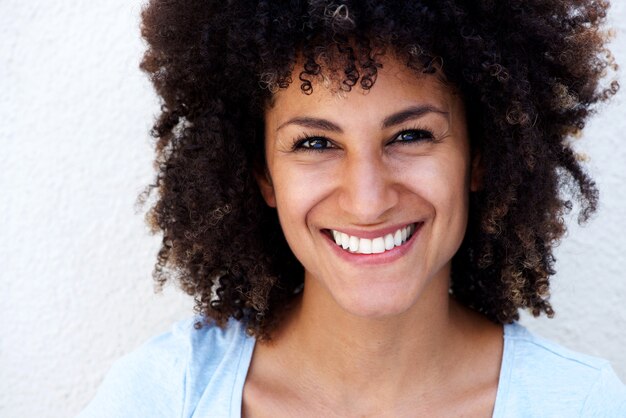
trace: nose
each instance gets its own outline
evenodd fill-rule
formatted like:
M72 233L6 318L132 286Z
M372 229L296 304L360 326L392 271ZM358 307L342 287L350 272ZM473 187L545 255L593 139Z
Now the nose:
M376 152L370 152L357 155L353 155L344 162L339 199L339 207L351 217L355 223L366 225L379 223L384 220L384 215L398 203L398 190L393 170L385 162L383 156Z

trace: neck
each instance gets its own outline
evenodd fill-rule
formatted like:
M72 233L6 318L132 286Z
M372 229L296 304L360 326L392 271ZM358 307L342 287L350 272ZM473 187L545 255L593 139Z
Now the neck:
M350 399L377 399L386 398L390 402L404 393L414 394L431 390L435 383L446 379L446 375L454 361L458 338L458 328L455 324L460 309L448 294L448 272L442 272L441 277L436 277L428 283L418 301L407 311L393 317L371 318L358 317L347 312L337 305L329 295L319 288L318 282L313 278L307 278L301 302L289 321L277 336L288 344L291 352L306 360L302 364L301 375L309 378L311 384L333 390L327 392L337 394L337 401L343 403Z

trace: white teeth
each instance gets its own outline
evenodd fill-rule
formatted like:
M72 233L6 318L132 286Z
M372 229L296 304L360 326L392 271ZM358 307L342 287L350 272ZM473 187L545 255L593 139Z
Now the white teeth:
M359 238L354 236L350 236L349 249L352 252L357 252L357 251L359 247Z
M341 233L341 245L343 248L344 249L348 249L349 245L349 241L350 239L348 235L344 233Z
M401 230L397 230L394 235L394 244L395 246L399 246L403 243L402 236Z
M394 236L393 238L392 234L387 234L384 238L385 250L391 250L395 245L394 240Z
M384 238L380 237L372 240L372 253L378 254L379 253L383 253L385 250L385 242Z
M372 239L360 238L346 234L335 230L331 230L332 235L336 244L344 249L353 253L368 254L378 254L392 249L403 244L411 237L415 230L415 224L410 225L399 229L392 234L387 234L383 236Z
M371 254L372 252L372 240L363 238L362 238L360 239L359 240L359 247L357 252L364 254Z

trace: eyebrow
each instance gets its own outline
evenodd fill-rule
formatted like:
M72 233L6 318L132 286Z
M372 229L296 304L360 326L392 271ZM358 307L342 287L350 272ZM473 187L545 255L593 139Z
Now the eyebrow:
M282 124L276 129L277 131L288 125L293 124L309 128L322 130L339 133L342 133L343 131L339 126L328 120L320 118L306 117L295 117Z
M386 117L381 124L381 128L385 129L402 123L412 119L418 118L430 113L435 113L443 115L447 117L449 113L431 105L420 105L409 107ZM310 117L295 117L283 123L276 129L277 131L290 124L298 125L303 127L339 133L343 133L343 130L336 124L326 119Z
M412 106L391 115L385 118L381 126L383 128L388 128L400 124L409 120L414 119L421 117L426 114L431 113L436 113L448 117L450 113L431 105L420 105L418 106Z

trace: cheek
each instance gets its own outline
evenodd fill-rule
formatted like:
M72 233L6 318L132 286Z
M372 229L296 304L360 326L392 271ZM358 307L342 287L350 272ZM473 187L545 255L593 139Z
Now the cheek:
M317 175L311 175L310 171L299 169L286 169L282 167L274 182L277 207L276 207L281 227L286 240L293 254L308 271L316 271L317 262L315 258L317 251L316 246L322 236L319 232L320 225L315 221L321 219L329 219L324 213L332 213L332 209L327 203L328 190L332 187L328 178Z
M439 219L436 232L443 241L441 248L443 255L447 258L451 258L458 250L465 236L467 225L469 206L469 174L468 170L458 170L449 172L445 178L447 187L442 188L447 193L442 193L440 206L437 211L437 216ZM457 167L464 168L460 162Z
M399 171L404 179L405 184L433 205L447 207L458 205L459 201L463 201L463 196L469 192L469 173L468 166L465 160L454 155L450 155L445 158L425 158L421 161L410 164L405 164Z
M427 206L434 222L432 226L435 239L450 241L450 245L458 246L463 238L466 226L469 206L469 173L467 161L459 156L452 155L447 158L432 159L416 168L410 169L410 185L413 195L419 196L421 202Z
M302 234L307 233L310 214L316 210L326 194L330 183L323 173L315 172L305 167L294 166L286 164L277 166L273 174L275 193L278 213L283 231L290 244Z

